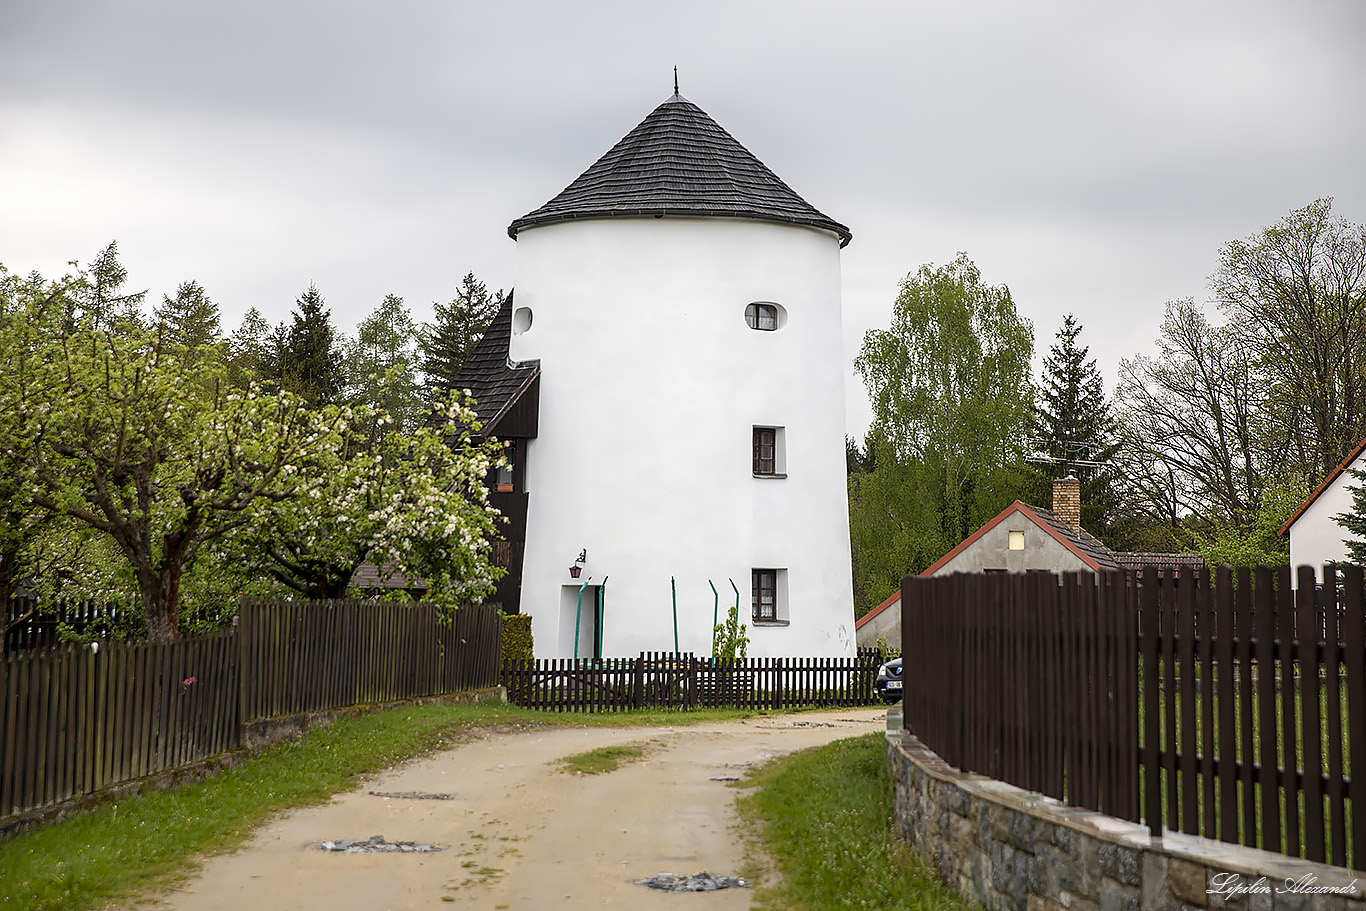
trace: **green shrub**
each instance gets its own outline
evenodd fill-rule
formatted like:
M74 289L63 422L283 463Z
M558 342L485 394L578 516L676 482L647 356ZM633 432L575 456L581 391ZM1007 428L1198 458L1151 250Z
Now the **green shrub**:
M738 618L738 604L729 609L727 619L715 627L713 633L713 658L726 661L744 661L747 656L748 636L744 625Z
M531 616L526 614L505 614L503 618L502 635L502 656L504 660L530 660L534 657L533 638L531 627Z

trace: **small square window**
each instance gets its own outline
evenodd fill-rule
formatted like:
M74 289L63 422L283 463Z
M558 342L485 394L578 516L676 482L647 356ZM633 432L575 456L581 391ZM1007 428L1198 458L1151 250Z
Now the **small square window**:
M1014 551L1023 551L1025 548L1025 535L1023 531L1009 531L1009 550Z

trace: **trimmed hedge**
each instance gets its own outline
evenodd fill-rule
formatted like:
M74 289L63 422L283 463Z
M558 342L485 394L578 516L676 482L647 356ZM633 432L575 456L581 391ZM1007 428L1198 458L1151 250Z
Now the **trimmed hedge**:
M505 614L503 620L502 659L529 660L534 658L533 639L530 614Z

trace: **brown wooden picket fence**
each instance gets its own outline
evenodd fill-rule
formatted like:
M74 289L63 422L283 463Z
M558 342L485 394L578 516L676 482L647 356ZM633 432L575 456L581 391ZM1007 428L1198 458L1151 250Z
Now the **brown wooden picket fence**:
M4 629L3 652L8 653L20 650L49 647L61 644L61 631L64 626L88 639L111 637L111 631L119 631L112 637L123 638L122 632L130 630L141 633L143 626L140 615L130 615L130 610L111 603L96 601L64 601L53 604L42 604L38 598L16 595L0 606L0 626Z
M241 747L245 724L288 715L454 693L498 685L502 612L495 606L464 607L447 619L431 604L394 604L370 601L330 602L253 602L243 605L237 631L182 638L162 644L109 641L21 651L0 660L0 831L7 819L181 767Z
M71 644L19 653L0 662L0 790L0 819L171 769L238 746L239 739L237 646L231 632L162 644L109 642L86 645Z
M448 619L435 604L421 602L399 603L347 600L331 602L244 602L239 613L243 673L241 701L244 722L297 713L439 695L497 685L501 648L501 609L488 605L460 608Z
M1361 567L1326 568L1320 590L1310 568L1301 568L1293 589L1289 567L1218 571L1214 584L1202 573L1159 574L1155 567L1097 576L1091 574L965 575L902 580L905 726L951 764L1120 818L1145 822L1155 836L1168 829L1359 869L1366 854L1366 620Z
M807 706L854 706L874 702L873 683L881 660L873 649L852 658L755 658L731 661L717 660L688 653L654 652L623 659L541 659L503 662L503 681L510 702L535 709L577 712L608 712L650 707L681 710L704 707L778 709Z

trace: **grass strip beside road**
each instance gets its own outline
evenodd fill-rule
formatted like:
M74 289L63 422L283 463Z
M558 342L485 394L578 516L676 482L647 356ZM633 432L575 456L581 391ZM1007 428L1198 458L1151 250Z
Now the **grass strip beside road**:
M893 832L893 789L887 769L887 744L881 733L842 740L782 757L755 771L740 786L758 788L740 799L740 811L780 873L773 884L760 886L755 895L759 908L804 911L864 909L871 911L981 911L981 907L962 898L936 878L932 871L912 856Z
M156 792L99 807L63 822L0 842L0 909L83 911L112 900L132 897L175 883L197 869L196 856L232 850L245 842L254 828L289 808L326 803L335 794L355 787L363 776L468 737L477 729L491 727L676 725L754 717L755 711L718 710L682 713L657 710L595 715L538 712L509 706L456 706L431 704L396 708L346 719L292 742L282 743L208 780L173 791Z

